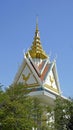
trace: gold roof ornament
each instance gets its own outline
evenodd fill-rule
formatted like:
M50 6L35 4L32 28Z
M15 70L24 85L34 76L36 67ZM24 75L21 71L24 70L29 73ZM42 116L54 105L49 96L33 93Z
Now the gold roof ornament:
M36 29L35 33L34 40L30 49L29 50L26 54L26 56L28 56L28 52L30 52L29 53L32 58L44 59L48 58L48 57L42 47L40 39L38 25L38 20L36 23Z

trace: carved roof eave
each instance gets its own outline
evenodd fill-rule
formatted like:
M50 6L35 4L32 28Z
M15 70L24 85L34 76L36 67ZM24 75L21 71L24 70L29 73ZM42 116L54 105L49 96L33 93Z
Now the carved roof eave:
M17 72L14 79L13 84L16 84L19 78L20 74L23 70L26 63L25 64L24 58L22 62L22 63Z
M60 95L63 95L61 93L60 84L57 71L56 62L57 61L54 61L54 65L55 69L54 69L56 77L58 87Z

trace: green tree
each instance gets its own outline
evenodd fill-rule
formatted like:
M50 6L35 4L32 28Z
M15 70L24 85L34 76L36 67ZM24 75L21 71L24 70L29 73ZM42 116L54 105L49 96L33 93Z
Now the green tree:
M47 112L48 108L43 105L39 99L40 98L33 97L28 95L30 94L28 93L32 92L26 87L22 84L14 84L16 85L12 85L8 88L7 88L5 92L2 91L0 95L1 99L0 97L0 127L1 127L0 129L5 130L29 130L33 128L31 127L37 128L39 130L43 130L43 127L46 130L47 130L46 124L46 120L43 120L47 118L46 117L45 112Z
M73 120L72 114L73 116L73 101L68 99L65 99L61 97L57 97L56 101L55 102L55 106L54 110L55 116L55 126L56 130L73 130L72 129L73 124L72 126L73 122L72 118ZM71 126L71 129L70 128Z
M67 127L67 130L73 130L73 99L70 98L70 101L68 105L69 105L69 113L70 111L69 116L70 117L69 120Z
M31 99L27 96L28 92L26 90L22 84L18 84L20 85L13 85L8 88L7 89L5 92L1 92L0 97L1 97L0 100L0 125L2 130L28 130L32 128L33 121L30 114L31 114L31 106L32 100L29 100Z

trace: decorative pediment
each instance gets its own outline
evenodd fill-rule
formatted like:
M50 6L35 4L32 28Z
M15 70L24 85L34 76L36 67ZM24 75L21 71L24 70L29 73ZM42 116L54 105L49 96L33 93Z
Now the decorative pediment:
M38 82L32 71L26 62L26 65L25 65L23 70L21 74L20 75L19 79L18 79L17 83L23 83L24 85L31 86L38 86Z
M50 68L50 70L49 70L43 85L46 89L53 92L60 93L59 84L58 80L57 71L54 63L53 63Z

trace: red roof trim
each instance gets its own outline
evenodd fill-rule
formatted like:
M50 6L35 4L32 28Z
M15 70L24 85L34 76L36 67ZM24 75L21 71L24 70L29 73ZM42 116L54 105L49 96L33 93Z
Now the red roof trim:
M44 80L47 73L49 69L50 65L48 64L47 63L46 67L45 67L43 72L40 78L42 79L40 80Z
M38 69L41 71L45 63L45 61L43 61L40 65L39 63Z

